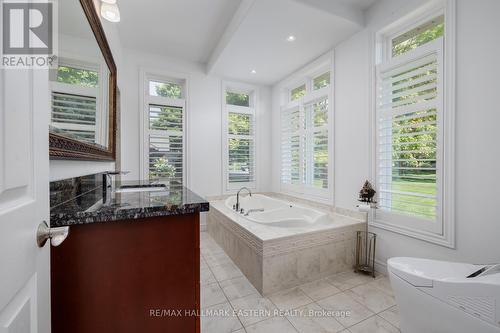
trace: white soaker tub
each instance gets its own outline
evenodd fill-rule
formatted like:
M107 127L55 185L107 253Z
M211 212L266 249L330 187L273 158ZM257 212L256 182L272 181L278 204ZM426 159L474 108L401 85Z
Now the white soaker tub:
M302 203L297 203L290 199L279 199L260 194L247 195L240 196L240 206L244 211L244 215L232 209L236 202L236 195L223 200L210 201L211 209L207 216L207 231L224 250L248 279L261 294L265 295L324 278L350 269L354 263L354 254L357 230L365 230L366 221L334 213L329 205L319 208ZM246 212L253 209L265 209L261 212L252 211L246 216Z
M266 196L259 194L240 196L239 201L240 207L246 212L252 209L265 209L260 212L254 211L247 215L242 214L243 217L253 222L265 225L277 227L302 227L324 225L331 223L329 219L328 214L320 211ZM226 199L225 204L229 209L233 209L233 207L236 203L236 196L232 196Z

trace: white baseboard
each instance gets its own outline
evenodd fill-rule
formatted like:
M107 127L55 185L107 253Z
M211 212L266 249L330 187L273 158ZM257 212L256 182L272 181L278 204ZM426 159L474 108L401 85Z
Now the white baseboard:
M385 275L388 275L387 265L386 262L377 260L375 260L375 269L376 271Z

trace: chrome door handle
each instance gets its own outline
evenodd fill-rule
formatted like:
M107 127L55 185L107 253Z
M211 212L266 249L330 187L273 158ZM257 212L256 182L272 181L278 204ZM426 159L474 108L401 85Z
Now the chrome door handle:
M50 228L44 220L43 222L39 224L37 231L37 243L38 247L43 247L49 238L52 246L58 246L65 240L69 233L69 227L67 226L64 227Z

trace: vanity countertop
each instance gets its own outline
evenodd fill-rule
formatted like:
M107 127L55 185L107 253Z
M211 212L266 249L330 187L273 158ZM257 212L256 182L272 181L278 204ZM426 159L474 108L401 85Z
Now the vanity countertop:
M107 191L106 198L104 198L103 187L99 186L70 200L61 202L50 208L50 227L55 227L124 220L139 220L143 218L165 216L179 215L209 211L209 202L182 185L177 187L171 186L162 191L144 192L124 192L120 193ZM118 183L114 186L135 186L139 185L146 186L151 185L146 181L128 181Z

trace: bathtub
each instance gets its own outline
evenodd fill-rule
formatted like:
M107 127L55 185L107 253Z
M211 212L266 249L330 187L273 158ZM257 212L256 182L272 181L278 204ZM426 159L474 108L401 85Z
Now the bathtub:
M240 208L247 212L252 209L263 209L263 211L252 211L247 215L242 216L250 221L264 225L275 227L302 228L315 225L328 225L332 222L327 213L293 203L273 198L260 194L255 194L252 196L245 196L240 198ZM225 204L227 208L232 209L236 202L236 196L232 196L226 199Z
M233 208L236 202L236 196L210 201L211 209L207 215L207 231L225 251L248 279L262 295L265 295L326 277L352 268L354 259L356 232L365 228L367 216L353 212L340 214L328 206L320 205L277 195L254 194L251 196L245 195L240 196L240 206L244 213L236 212ZM263 209L263 212L249 211L253 209Z

